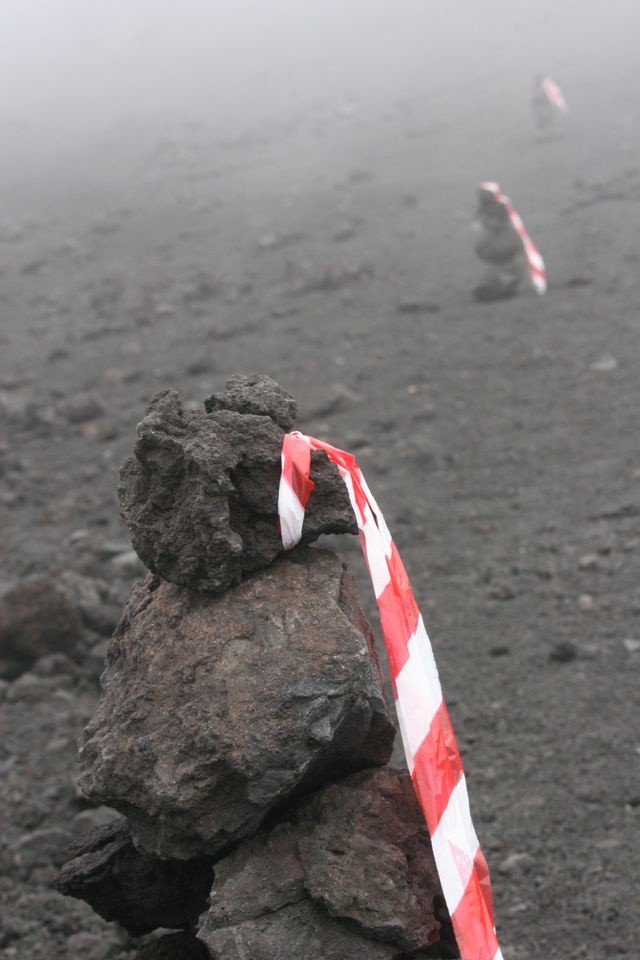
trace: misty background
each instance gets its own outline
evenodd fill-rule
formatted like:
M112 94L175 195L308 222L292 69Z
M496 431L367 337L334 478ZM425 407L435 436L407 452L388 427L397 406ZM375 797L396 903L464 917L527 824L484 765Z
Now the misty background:
M84 151L118 139L145 138L163 128L195 121L227 136L293 116L309 116L330 108L345 111L345 139L356 149L359 123L348 124L348 107L377 117L383 130L385 109L403 98L420 108L421 117L468 128L468 152L483 151L488 141L530 121L523 113L535 73L550 74L562 85L569 78L573 124L584 125L605 96L610 102L613 123L627 124L637 113L637 38L640 32L640 7L632 0L540 0L536 4L517 0L398 0L227 0L2 0L0 7L0 119L3 131L2 163L5 173L41 175L54 164L83 167ZM488 103L500 112L491 119L481 116Z
M257 239L274 230L290 230L316 216L312 203L335 204L335 184L365 169L377 206L374 213L366 197L338 202L335 216L378 216L380 257L387 257L388 280L402 276L403 266L424 263L425 278L440 287L461 271L473 271L469 231L479 181L496 179L511 196L556 277L571 271L582 242L574 230L540 230L540 218L566 202L568 185L606 177L635 163L638 99L637 37L640 33L640 6L633 0L541 0L533 4L518 0L402 0L392 3L381 0L183 0L1 0L0 5L0 169L6 230L47 219L70 251L48 266L49 279L64 299L71 274L88 268L72 254L89 217L120 217L119 234L111 246L142 279L162 272L171 231L178 221L194 234L202 265L251 273ZM558 82L569 100L568 139L551 150L535 149L530 103L536 74L548 74ZM420 198L424 228L393 236L393 207L403 195ZM91 250L109 270L109 249ZM30 235L37 257L41 237L34 229ZM9 287L7 316L15 299Z

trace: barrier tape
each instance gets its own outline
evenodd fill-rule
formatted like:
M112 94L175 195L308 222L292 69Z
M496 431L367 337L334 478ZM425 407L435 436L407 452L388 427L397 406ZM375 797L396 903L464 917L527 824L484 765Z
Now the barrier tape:
M546 76L542 81L542 88L549 101L562 112L568 112L568 106L561 90L556 82L552 79Z
M389 662L395 703L409 771L427 824L439 876L462 960L503 960L495 930L488 868L472 823L462 763L442 693L432 649L405 570L381 512L352 454L296 431L284 436L278 506L284 550L291 549L300 540L306 504L314 484L310 478L311 449L323 450L336 465L347 488L360 533L361 542L377 601Z
M510 200L501 190L497 182L486 181L481 183L481 188L492 193L497 201L505 206L510 220L516 232L522 241L530 277L535 290L540 296L547 291L547 278L545 265L542 257L536 246L531 240L525 228L522 220Z

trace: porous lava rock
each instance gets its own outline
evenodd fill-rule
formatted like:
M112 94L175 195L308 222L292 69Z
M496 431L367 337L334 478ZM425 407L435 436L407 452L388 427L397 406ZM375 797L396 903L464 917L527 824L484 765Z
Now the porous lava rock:
M425 824L407 772L388 768L361 772L324 787L304 800L277 825L263 831L218 862L209 911L201 918L198 937L206 942L219 960L234 960L238 957L268 957L272 960L318 960L369 960L432 955L440 957L457 956Z
M70 653L82 637L82 623L79 611L51 578L47 576L35 576L23 579L7 590L0 598L0 677L10 680L16 678L40 658L54 652Z
M201 591L219 593L241 580L247 573L269 564L281 550L277 502L281 468L282 424L289 425L295 412L295 402L270 378L232 378L227 392L207 399L208 412L184 409L176 391L168 390L154 397L138 427L134 453L122 465L118 489L121 509L137 553L148 569L169 581ZM346 489L335 466L321 450L311 453L311 478L315 485L307 507L301 541L307 544L322 534L358 532Z
M213 877L213 866L209 858L200 858L189 861L162 860L139 851L134 847L126 820L120 817L111 823L94 829L79 839L69 850L70 858L59 871L54 886L60 893L87 901L103 919L118 922L134 936L140 936L160 927L184 929L192 928L206 906Z
M201 854L219 856L231 844L254 833L266 815L298 793L358 769L386 763L392 748L395 730L384 701L373 638L359 606L353 580L336 554L313 548L297 548L220 596L197 593L151 576L135 587L108 651L102 694L95 716L82 735L80 747L80 787L90 798L114 807L128 817L136 846L162 857L186 859Z
M278 383L267 376L259 374L253 374L248 376L234 375L227 380L224 393L213 394L204 401L205 410L210 413L216 410L230 410L240 413L252 414L269 417L285 431L290 431L297 416L297 402Z

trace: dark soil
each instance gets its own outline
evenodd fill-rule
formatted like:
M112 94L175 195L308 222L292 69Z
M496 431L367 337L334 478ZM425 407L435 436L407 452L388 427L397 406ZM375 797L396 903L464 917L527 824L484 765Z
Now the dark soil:
M233 373L266 372L300 401L299 428L355 452L402 554L427 625L466 769L476 830L491 866L497 927L506 960L626 960L638 956L640 769L640 447L638 442L640 295L638 235L640 129L623 64L589 87L589 63L561 76L573 110L560 137L537 142L529 113L529 77L505 91L489 70L471 89L455 80L437 90L437 115L422 92L359 100L352 112L333 100L223 132L201 125L114 130L84 154L53 163L45 176L14 174L1 228L0 517L3 551L0 577L7 585L26 574L72 570L108 581L124 602L133 574L116 575L111 557L129 547L115 495L117 468L131 450L136 423L154 392L173 386L187 403L199 404ZM135 946L80 903L61 898L49 886L66 844L102 815L86 809L74 786L76 737L95 705L97 666L2 688L0 798L6 828L0 850L0 957L30 960L83 956L89 960L126 960ZM529 290L498 304L473 304L471 292L483 269L472 255L476 185L490 176L510 195L547 262L551 289L541 298ZM355 568L366 610L375 623L374 602L355 539L331 539Z

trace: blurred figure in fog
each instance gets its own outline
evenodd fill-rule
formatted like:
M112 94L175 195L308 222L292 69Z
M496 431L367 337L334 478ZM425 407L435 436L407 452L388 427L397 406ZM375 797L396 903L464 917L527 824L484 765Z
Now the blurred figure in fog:
M522 242L511 222L506 206L497 199L492 191L481 187L478 194L479 202L475 224L480 234L475 245L475 254L488 266L482 282L475 287L473 293L474 299L480 302L488 302L503 299L515 295L524 275L524 259Z

